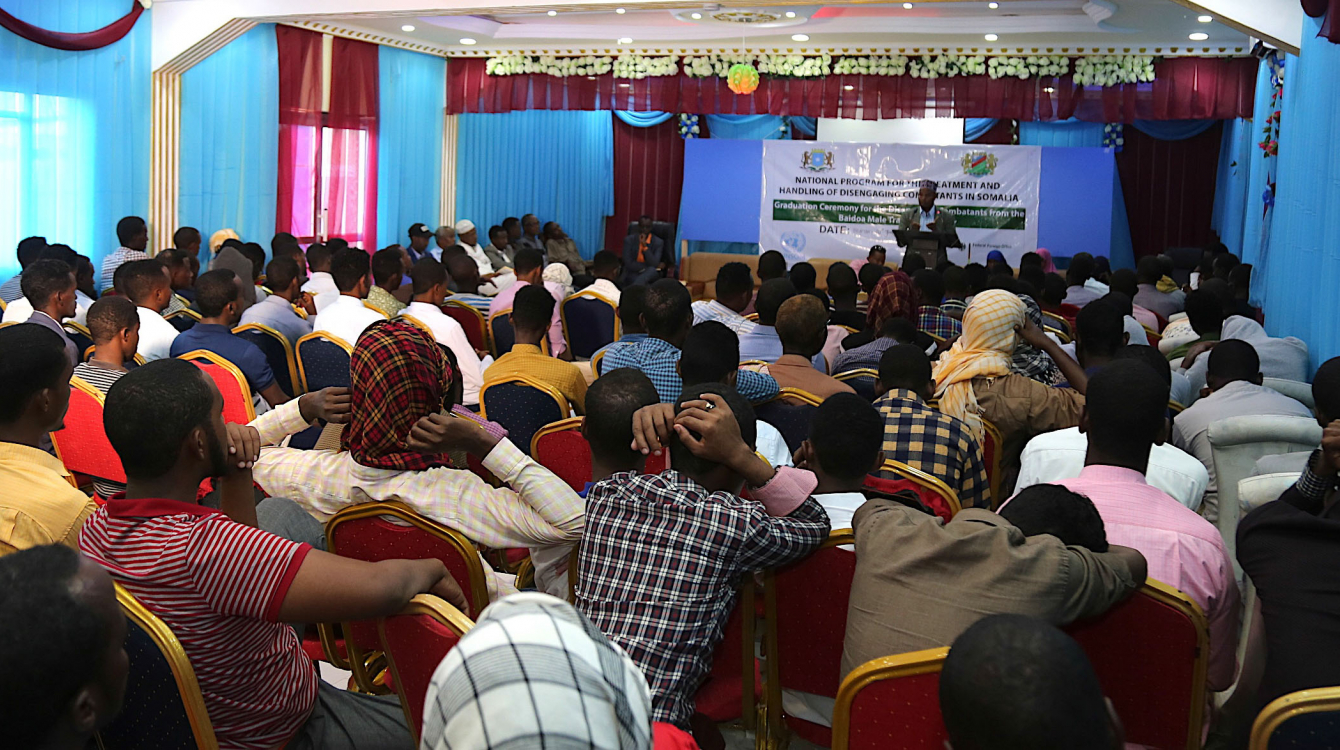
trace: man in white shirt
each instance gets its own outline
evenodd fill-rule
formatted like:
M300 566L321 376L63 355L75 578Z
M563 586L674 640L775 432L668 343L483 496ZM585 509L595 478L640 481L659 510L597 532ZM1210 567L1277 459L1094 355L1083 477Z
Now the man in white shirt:
M462 404L466 406L473 406L479 404L479 391L482 386L482 372L487 365L492 363L491 357L485 356L483 361L470 343L461 325L455 320L443 313L439 306L446 294L447 274L441 263L430 257L425 257L416 263L409 273L413 283L414 297L402 314L426 326L439 344L448 348L454 355L462 378L463 390Z
M172 293L167 269L155 260L148 259L128 262L121 274L125 295L136 304L140 323L140 336L137 352L147 361L169 358L171 346L179 331L160 315L171 299Z
M1262 379L1259 357L1250 343L1234 339L1220 342L1210 351L1206 382L1210 393L1178 415L1174 423L1173 444L1198 458L1209 472L1210 484L1205 496L1203 515L1212 522L1218 519L1217 489L1212 451L1207 435L1210 424L1230 417L1256 415L1294 416L1313 419L1312 411L1299 402L1261 385Z
M617 307L620 301L621 293L615 282L622 270L622 260L612 252L603 250L594 255L592 273L596 280L591 284L578 292L573 296L594 296L602 298L612 303Z
M326 245L319 243L313 243L306 252L306 260L310 273L307 280L301 287L301 291L312 295L318 313L337 299L341 293L331 273L332 253Z
M714 299L696 301L692 305L695 324L710 321L720 322L739 336L753 331L758 325L741 314L753 302L754 282L752 273L747 265L741 262L730 262L722 265L719 269L715 280Z
M516 277L510 269L496 268L478 242L478 232L474 223L468 219L456 222L455 228L458 243L466 252L469 258L476 263L480 278L479 293L490 297L515 282Z
M331 262L331 273L340 292L340 296L319 310L313 322L313 331L327 333L342 340L351 346L355 346L360 335L372 323L387 319L383 315L363 305L369 289L370 258L366 252L354 248L335 256Z

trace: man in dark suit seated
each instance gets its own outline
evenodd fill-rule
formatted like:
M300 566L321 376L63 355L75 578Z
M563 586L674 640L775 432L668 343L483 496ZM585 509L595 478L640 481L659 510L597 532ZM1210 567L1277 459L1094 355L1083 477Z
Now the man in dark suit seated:
M624 240L623 253L624 270L621 284L625 287L638 284L649 285L665 274L670 262L663 240L652 233L653 221L649 215L642 215L638 221L638 229L636 233L627 235Z

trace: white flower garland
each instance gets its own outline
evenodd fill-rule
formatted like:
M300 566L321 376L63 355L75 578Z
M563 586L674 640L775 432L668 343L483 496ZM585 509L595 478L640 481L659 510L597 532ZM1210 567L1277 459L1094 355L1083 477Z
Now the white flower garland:
M926 79L987 74L992 79L1015 77L1021 79L1062 76L1071 72L1071 58L1044 55L1020 57L946 54L909 57L900 55L843 56L836 59L829 55L735 53L686 56L681 60L676 56L653 57L627 52L617 57L605 56L570 57L513 55L490 58L486 64L486 74L493 76L528 74L545 74L559 77L613 74L615 78L640 80L650 77L676 76L682 71L689 78L725 77L731 65L742 63L754 65L761 74L776 77L816 78L832 74L845 75L909 76ZM1121 56L1081 57L1074 60L1073 80L1078 85L1109 86L1153 81L1155 77L1153 56Z

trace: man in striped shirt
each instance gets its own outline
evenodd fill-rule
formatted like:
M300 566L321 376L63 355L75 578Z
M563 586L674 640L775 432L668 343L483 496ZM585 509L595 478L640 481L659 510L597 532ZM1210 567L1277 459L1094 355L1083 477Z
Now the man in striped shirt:
M125 363L133 363L138 345L140 324L135 304L124 296L110 295L100 299L89 308L88 321L89 330L94 343L94 353L91 359L76 366L73 374L106 396L113 384L129 371ZM93 484L98 496L105 499L125 489L124 484L95 477Z
M148 240L147 225L143 218L132 216L121 218L117 225L116 230L121 247L104 258L101 268L101 287L103 291L112 288L116 269L127 262L149 259L146 250Z
M108 436L126 471L128 488L90 518L80 536L80 548L170 628L192 662L220 748L318 747L323 748L405 748L413 742L397 700L346 692L321 681L290 622L326 622L375 618L397 612L417 593L433 593L464 609L464 595L439 560L397 560L369 563L342 558L257 529L257 516L286 501L272 498L256 506L252 491L251 467L259 453L259 436L252 427L222 423L222 396L209 378L188 361L166 360L149 363L124 376L110 391L104 412ZM199 506L195 498L200 481L220 476L221 512ZM307 394L300 402L308 419L338 417L326 407L321 394Z

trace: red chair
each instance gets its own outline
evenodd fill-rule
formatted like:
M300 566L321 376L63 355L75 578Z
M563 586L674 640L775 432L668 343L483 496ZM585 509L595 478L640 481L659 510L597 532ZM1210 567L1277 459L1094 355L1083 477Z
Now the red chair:
M910 490L918 495L922 502L938 516L947 522L962 509L957 494L940 479L904 463L889 459L881 466L881 472L891 474L893 477L877 477L869 474L865 480L865 486L880 493L891 495L901 491Z
M471 606L467 616L476 620L489 601L484 565L474 544L457 531L419 515L409 507L394 500L361 504L343 509L330 518L326 525L327 548L330 552L355 559L371 562L393 559L440 559L465 592ZM375 689L375 670L368 669L371 658L380 646L374 621L341 623L348 654L350 668L359 686L367 693ZM325 642L334 643L328 625L323 624Z
M592 458L589 444L581 432L583 417L573 417L548 424L537 431L531 439L530 454L536 461L562 479L575 491L581 492L592 477Z
M833 742L830 728L785 714L782 705L782 690L789 689L834 698L838 695L848 604L856 562L855 554L838 546L854 544L854 533L849 529L833 530L815 554L793 565L767 571L764 578L766 675L765 710L768 744L780 743L787 728L808 742L827 747Z
M488 342L485 316L476 309L466 304L459 302L448 301L440 306L441 311L446 315L457 321L462 327L471 346L478 351L486 351L490 349Z
M1106 694L1124 723L1127 743L1168 749L1184 747L1190 750L1200 747L1203 711L1206 705L1206 676L1209 654L1208 624L1199 607L1183 593L1151 579L1136 595L1102 615L1064 628L1084 649Z
M111 446L105 432L103 418L104 396L100 391L78 377L72 377L69 407L61 430L50 434L58 457L70 472L84 474L111 482L126 483L126 476L118 455Z
M832 734L832 750L943 750L948 736L942 720L938 699L939 676L949 649L942 647L872 660L855 669L843 680L836 701Z
M982 444L983 457L988 478L993 509L999 506L1005 498L1001 497L1001 483L1003 476L1001 464L1002 460L1003 440L1001 433L997 427L983 417L984 437Z
M423 709L433 673L445 655L455 646L474 623L453 606L435 596L420 593L399 614L379 619L377 628L381 650L385 653L395 688L417 747L423 720Z
M223 418L226 423L248 424L256 418L255 409L251 391L245 377L235 365L211 351L203 350L196 350L180 355L180 359L191 361L203 370L212 378L223 396Z

